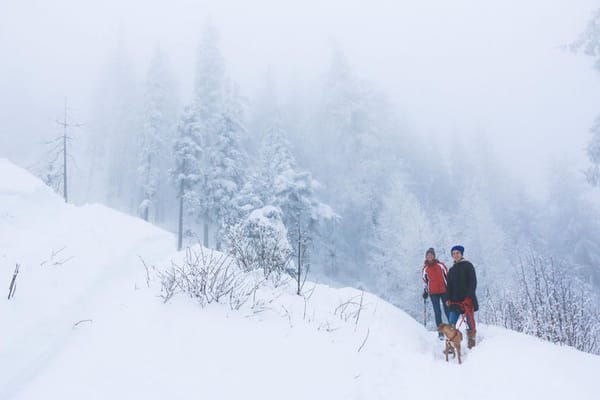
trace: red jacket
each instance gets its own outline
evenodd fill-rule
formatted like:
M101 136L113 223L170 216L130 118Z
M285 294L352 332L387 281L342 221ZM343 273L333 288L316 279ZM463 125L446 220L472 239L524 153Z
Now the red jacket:
M423 267L422 275L425 286L425 290L430 294L441 294L446 293L448 269L445 264L435 259L431 264L426 263Z

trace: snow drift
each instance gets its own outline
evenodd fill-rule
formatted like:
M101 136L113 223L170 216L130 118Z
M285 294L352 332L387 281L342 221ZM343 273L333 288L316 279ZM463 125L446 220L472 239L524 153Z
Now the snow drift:
M479 326L479 345L465 354L463 365L443 360L442 343L415 320L376 296L353 289L334 289L307 281L304 297L294 295L294 286L266 284L238 311L221 302L201 306L191 298L178 294L165 304L158 295L160 288L155 280L148 287L146 272L140 259L159 268L183 256L174 252L174 236L138 219L95 204L78 207L67 204L35 178L6 160L0 160L0 279L8 287L16 263L22 265L14 298L0 300L0 399L178 399L201 398L224 399L394 399L403 398L438 399L442 396L459 396L463 399L575 398L579 400L599 398L594 378L600 370L600 358L493 326Z

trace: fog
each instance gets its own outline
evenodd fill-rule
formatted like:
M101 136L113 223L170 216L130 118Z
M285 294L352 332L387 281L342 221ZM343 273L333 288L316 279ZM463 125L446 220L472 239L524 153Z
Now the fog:
M513 175L520 176L537 191L551 161L563 157L579 164L600 99L599 81L588 60L560 48L576 39L586 24L597 1L453 1L303 1L128 1L1 1L0 10L0 155L24 164L33 162L34 147L57 130L52 121L60 116L63 98L67 96L77 118L84 123L88 115L91 97L110 54L121 40L138 75L143 76L153 48L158 44L167 52L183 97L191 94L184 88L192 82L195 52L204 23L210 18L219 31L228 74L239 83L245 96L252 97L269 69L281 85L300 85L318 79L327 67L334 44L342 47L358 76L376 83L393 101L398 114L414 133L446 146L457 139L463 144L485 135L501 164Z

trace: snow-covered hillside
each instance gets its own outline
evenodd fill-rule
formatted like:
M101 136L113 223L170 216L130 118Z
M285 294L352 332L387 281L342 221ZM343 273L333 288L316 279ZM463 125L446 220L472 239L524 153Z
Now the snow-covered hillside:
M34 177L6 160L0 160L0 287L7 288L0 303L0 399L345 399L437 399L449 396L464 399L600 399L595 380L600 369L600 358L496 327L482 325L479 329L480 344L465 354L463 365L443 360L441 341L411 317L375 296L352 289L335 289L312 283L305 284L306 298L295 296L293 286L267 287L258 292L260 310L246 306L234 312L227 304L211 304L202 309L197 302L180 295L163 305L156 282L147 288L146 272L139 258L159 267L182 255L174 253L174 236L142 221L99 205L69 206ZM5 299L16 262L21 265L15 298Z

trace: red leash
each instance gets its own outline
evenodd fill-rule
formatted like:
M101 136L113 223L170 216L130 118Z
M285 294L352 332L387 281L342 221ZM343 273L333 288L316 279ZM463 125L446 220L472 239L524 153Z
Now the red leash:
M474 314L474 307L470 298L468 298L461 302L456 302L448 301L448 305L458 305L463 312L463 314L458 326L456 329L458 330L461 326L467 316L471 316L471 320L474 326L475 323ZM477 332L476 331L475 326L472 327L473 333Z
M456 327L454 335L451 338L447 338L448 343L449 342L453 342L457 335L458 335L459 331L458 327L457 329Z

